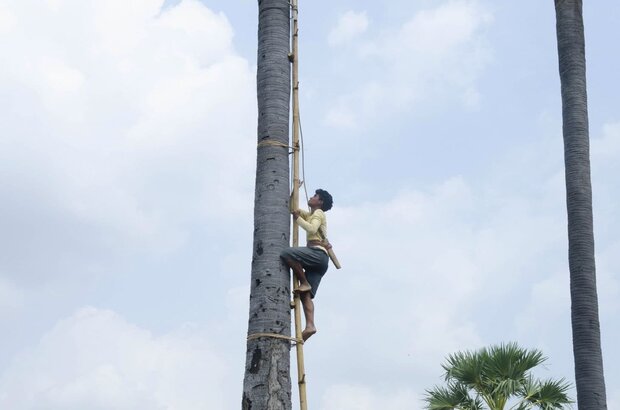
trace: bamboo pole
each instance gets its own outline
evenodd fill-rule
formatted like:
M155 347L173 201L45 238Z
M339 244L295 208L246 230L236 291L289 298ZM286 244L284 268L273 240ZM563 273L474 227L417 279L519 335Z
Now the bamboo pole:
M300 185L299 174L300 132L299 117L299 88L298 65L298 0L292 0L293 33L292 36L292 76L293 124L293 144L293 191L292 196L293 206L294 210L299 208L299 189ZM305 374L303 348L303 344L298 342L296 346L298 377L299 397L301 410L307 410L307 404ZM301 340L302 336L301 319L301 312L302 308L299 294L295 292L294 301L294 306L295 334L297 340ZM299 229L298 225L294 220L292 238L293 246L299 246ZM298 278L294 277L293 282L293 288L298 289Z

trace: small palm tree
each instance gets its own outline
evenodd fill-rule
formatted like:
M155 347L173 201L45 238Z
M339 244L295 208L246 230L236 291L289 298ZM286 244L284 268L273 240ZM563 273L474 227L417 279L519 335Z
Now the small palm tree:
M508 343L481 349L473 352L469 351L453 353L442 366L446 371L445 375L446 387L437 386L427 391L425 408L431 410L502 410L512 398L512 410L520 410L539 409L544 410L563 409L572 402L566 394L570 386L565 380L536 380L529 371L546 360L541 351L535 349L529 350L520 347L515 343Z

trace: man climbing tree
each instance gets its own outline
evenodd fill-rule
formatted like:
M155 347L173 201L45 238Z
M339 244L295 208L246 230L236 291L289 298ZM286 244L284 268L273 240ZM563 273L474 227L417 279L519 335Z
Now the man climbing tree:
M306 326L302 333L302 337L304 341L317 332L314 320L314 304L312 300L315 296L322 278L328 268L328 249L332 248L327 239L326 229L327 223L325 212L331 209L333 204L332 196L325 190L317 189L314 196L309 199L308 204L310 211L295 209L291 200L291 211L294 220L306 231L307 241L307 247L290 247L283 250L280 256L288 266L292 269L299 281L299 286L296 290L300 295L306 321Z

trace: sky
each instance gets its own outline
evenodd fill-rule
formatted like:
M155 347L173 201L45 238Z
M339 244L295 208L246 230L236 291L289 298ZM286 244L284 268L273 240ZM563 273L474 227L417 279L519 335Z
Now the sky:
M240 407L245 360L252 241L257 112L256 93L257 2L253 0L0 0L0 199L0 409L146 409L236 409ZM553 1L500 2L488 0L316 0L300 3L300 70L301 118L305 147L305 182L309 190L324 188L334 195L334 208L328 213L330 238L344 268L328 270L315 301L318 333L304 346L309 408L326 410L422 409L424 390L442 382L441 363L449 353L511 341L543 351L548 358L538 377L573 379L561 108ZM620 409L619 323L620 305L620 112L618 108L620 57L613 46L620 35L620 2L600 0L584 5L597 275L603 356L609 409Z

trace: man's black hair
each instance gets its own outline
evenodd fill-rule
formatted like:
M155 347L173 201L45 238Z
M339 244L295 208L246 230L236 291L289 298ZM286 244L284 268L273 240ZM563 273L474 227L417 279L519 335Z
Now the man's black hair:
M324 211L327 211L331 209L333 205L333 199L331 195L326 191L322 189L317 189L315 192L323 202L321 209Z

